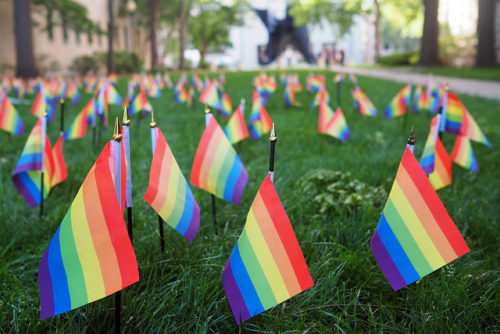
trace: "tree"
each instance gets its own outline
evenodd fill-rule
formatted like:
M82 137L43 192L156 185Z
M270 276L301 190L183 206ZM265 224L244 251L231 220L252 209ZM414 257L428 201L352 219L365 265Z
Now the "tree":
M496 0L478 0L478 17L477 28L478 40L477 49L476 66L485 67L492 66L496 66L495 41L495 28Z
M210 50L218 51L224 47L231 46L229 35L229 28L235 25L239 25L243 23L242 15L245 5L243 2L236 1L230 6L223 5L221 2L212 0L200 0L193 8L197 14L190 20L188 28L193 46L197 48L200 52L200 64L204 63L206 54Z
M185 64L184 53L186 45L187 28L189 23L189 15L192 4L192 0L180 0L180 5L178 18L179 22L179 69L182 70L185 68Z
M16 50L17 62L16 75L22 77L34 77L38 75L38 71L36 67L33 45L32 30L31 7L30 0L14 0L15 35L16 43Z
M376 36L375 51L375 62L378 62L380 55L382 42L381 29L380 20L381 22L381 15L380 4L378 0L374 0L375 14L375 32Z
M158 53L157 36L158 18L159 0L148 0L150 28L150 34L151 56L151 69L154 69L158 64Z
M421 44L419 61L419 65L428 66L435 66L440 64L439 56L438 41L439 30L438 19L438 12L439 0L424 0L424 19L423 32L421 40Z

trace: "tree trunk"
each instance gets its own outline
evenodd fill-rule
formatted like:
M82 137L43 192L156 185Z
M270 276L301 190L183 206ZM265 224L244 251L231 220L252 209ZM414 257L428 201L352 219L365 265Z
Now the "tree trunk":
M180 34L179 39L179 69L182 70L185 68L184 54L186 41L187 25L186 4L186 0L181 0L180 10L179 15L179 30Z
M15 35L16 45L16 75L23 78L34 77L38 76L38 71L36 65L34 53L32 33L32 25L30 0L14 0Z
M113 48L114 32L114 5L113 0L108 0L108 47L107 62L107 66L108 74L110 74L114 72L115 65L114 62L114 52Z
M158 57L157 34L158 14L159 4L159 0L148 0L149 10L150 28L151 62L151 71L158 65Z
M200 64L204 64L205 63L205 59L208 48L208 44L207 40L204 40L202 43L200 54Z
M424 14L423 34L421 40L421 47L420 52L419 65L428 66L436 66L440 64L439 55L438 37L439 33L438 16L438 12L439 0L423 0L425 9Z
M495 42L495 24L496 0L478 0L478 22L477 27L478 41L476 62L476 66L485 67L491 67L496 65Z
M381 34L380 23L381 15L380 8L380 4L378 0L374 0L375 12L375 32L376 36L375 49L375 62L378 63L380 56L382 40Z

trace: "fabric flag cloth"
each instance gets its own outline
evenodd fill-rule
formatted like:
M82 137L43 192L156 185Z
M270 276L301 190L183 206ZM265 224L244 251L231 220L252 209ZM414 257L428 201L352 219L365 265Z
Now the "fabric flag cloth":
M427 108L427 103L426 94L424 94L423 90L421 85L418 85L415 90L415 92L413 100L413 111L416 112L421 111Z
M108 143L87 175L62 222L44 254L40 263L38 277L42 320L68 311L110 295L138 281L139 275L135 254L123 218L125 193L125 174L124 153L119 142ZM117 152L118 157L112 157L113 151ZM114 143L118 147L110 148Z
M145 112L149 112L153 111L153 109L151 105L147 100L145 92L143 88L141 88L135 98L133 102L128 110L129 116L132 116L141 111Z
M369 99L361 89L358 85L354 90L351 90L351 93L355 101L355 108L359 108L360 114L374 117L377 116L377 110Z
M218 197L235 204L239 204L244 189L248 180L248 174L242 162L213 115L206 113L206 127L197 149L192 168L191 179L192 184L213 194Z
M44 178L43 199L47 197L52 187L66 179L67 175L66 166L62 152L62 135L58 141L58 148L55 155L49 139L46 135L46 122L45 117L40 117L34 128L32 129L12 177L14 184L19 192L31 208L41 204L41 173L44 172Z
M289 107L293 106L300 107L301 105L300 103L296 101L296 97L295 93L296 89L295 85L289 83L285 89L284 96L284 101L286 106Z
M77 116L71 125L69 126L64 135L64 139L67 140L83 138L85 136L87 127L87 120L89 111L86 106ZM92 106L88 107L91 108ZM92 99L91 102L93 101Z
M249 128L252 139L256 140L271 130L272 126L272 120L266 110L264 106L260 104L258 107L252 105L252 109L249 120Z
M37 117L40 117L44 115L44 114L47 110L47 106L45 94L43 85L40 85L40 88L31 109L31 114Z
M232 111L232 103L230 98L228 94L226 93L224 93L222 98L221 100L220 107L219 111L223 117L227 118L231 115Z
M0 129L4 130L17 136L22 136L24 129L24 125L20 116L14 107L9 100L7 96L3 96L1 99L0 112Z
M426 140L424 148L422 157L420 163L423 170L428 175L434 171L435 161L435 147L439 132L440 123L440 119L441 115L437 115L431 120L431 124L429 134Z
M340 107L334 113L326 103L320 104L320 112L318 128L318 133L326 134L335 137L339 139L343 142L346 142L350 134L344 116Z
M123 125L121 130L122 138L122 143L124 150L125 157L126 175L126 192L125 207L127 208L132 207L132 188L131 173L130 150L130 139L129 126Z
M241 103L237 109L230 118L227 125L224 130L224 132L228 138L232 145L240 141L249 137L248 131L246 125L244 116L244 112L245 104Z
M392 188L375 232L370 242L372 252L379 266L394 290L398 290L414 282L468 252L469 248L463 238L410 149L406 147Z
M391 101L384 111L384 118L391 118L403 115L407 113L407 108L409 105L410 96L411 92L411 87L408 83Z
M95 105L95 98L91 98L83 110L85 111L87 122L87 124L91 126L91 127L95 127L96 125L96 120L97 122L96 115L97 115Z
M150 172L149 185L143 197L160 216L164 221L187 239L190 243L197 233L199 228L200 214L200 209L169 147L159 128L152 128L153 159Z
M445 118L444 130L450 133L457 135L464 136L474 141L479 142L491 147L491 144L479 127L471 115L456 95L451 92L445 92L444 95L443 110L443 114Z
M473 172L479 172L479 167L476 160L475 155L473 151L472 146L468 138L460 135L456 137L454 146L450 157L454 162L463 167Z
M271 308L313 286L314 282L311 277L301 249L289 220L271 180L271 176L267 176L261 185L249 211L243 231L226 264L223 273L223 283L226 295L237 323L239 324L264 311Z
M199 98L200 102L205 104L214 109L219 110L221 109L221 101L219 100L216 83L211 81L201 94Z

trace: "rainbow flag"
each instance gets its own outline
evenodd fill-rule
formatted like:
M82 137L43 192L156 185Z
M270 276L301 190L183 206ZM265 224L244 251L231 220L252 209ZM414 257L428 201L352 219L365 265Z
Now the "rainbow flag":
M342 84L344 82L345 78L345 74L343 73L337 73L334 78L333 81L334 83L338 84Z
M37 117L40 117L44 115L44 114L47 110L47 106L45 94L43 84L40 84L39 90L31 109L31 114Z
M7 96L3 96L1 99L0 114L0 129L4 130L17 136L22 136L24 129L24 125L20 116L14 107L10 102Z
M152 128L153 152L153 158L150 172L149 185L143 197L160 216L169 225L191 242L199 230L200 210L191 190L182 173L168 144L162 134L159 128Z
M250 115L249 124L249 128L251 137L255 140L259 138L263 135L271 130L272 126L272 120L263 105L259 105L261 106L257 108L255 107L259 104L251 106L253 107Z
M126 190L125 207L132 207L132 188L131 173L130 150L130 141L129 126L123 125L121 129L122 139L122 144L124 151L125 162L126 170Z
M226 118L228 118L232 112L232 103L230 98L228 94L226 93L224 93L220 104L220 108L219 110L222 116Z
M476 160L475 155L473 151L471 143L467 137L458 135L455 140L455 143L450 157L454 162L463 167L473 172L479 172L479 167Z
M438 136L435 144L435 156L434 171L428 175L430 181L435 190L440 189L452 183L452 162Z
M431 120L431 124L429 134L425 143L423 154L420 163L423 170L428 175L434 171L435 163L435 147L439 132L440 116L441 115L437 115Z
M295 90L296 90L295 85L290 84L285 88L284 97L285 105L288 107L294 106L298 107L302 107L300 103L296 101Z
M318 91L310 107L312 109L324 103L329 104L331 103L331 100L329 95L328 92L324 86L323 88Z
M223 285L236 322L239 324L287 300L314 285L299 244L297 240L291 224L283 207L269 175L261 185L249 211L244 228L225 266L223 273Z
M484 144L491 147L491 144L479 127L469 112L464 107L463 112L464 110L463 121L460 130L460 135L466 137L471 140Z
M135 98L133 102L128 110L129 114L129 116L132 116L137 113L141 111L146 112L150 112L154 111L150 103L148 102L144 89L140 89L139 93Z
M220 198L232 203L236 204L240 203L241 196L248 180L248 174L242 162L213 115L206 113L206 127L197 149L192 168L191 179L192 184L209 192Z
M62 222L44 254L40 263L38 276L41 310L41 320L66 312L114 293L138 281L139 275L135 254L123 219L125 182L125 166L120 142L108 143L87 175Z
M404 153L392 188L375 232L370 242L372 252L379 266L394 290L398 290L414 282L468 252L469 248L443 205L436 192L408 146Z
M69 98L71 99L71 103L73 106L77 104L80 100L81 96L76 85L73 80L69 80L66 86L64 95Z
M205 89L200 96L199 99L200 102L205 104L217 110L221 110L221 103L218 97L216 82L211 82Z
M121 105L122 101L121 97L115 88L111 83L107 82L106 81L104 93L105 95L105 100L108 104Z
M83 112L87 115L86 119L88 124L95 128L96 124L96 115L95 98L91 98L87 104L82 111Z
M358 85L358 81L355 75L351 73L348 76L350 82L356 86Z
M73 122L70 126L66 131L64 135L64 139L67 140L83 138L84 137L86 133L88 113L87 106L77 115L77 116ZM91 103L93 100L92 98Z
M319 106L318 128L318 133L325 133L327 129L327 125L333 117L334 113L327 103L321 103Z
M161 96L161 91L159 86L155 79L149 76L146 81L147 83L146 92L148 96L155 98L160 98Z
M324 76L320 75L309 75L306 80L306 89L312 92L317 93L322 89L323 89L325 84L325 80Z
M179 104L184 103L189 101L190 96L189 96L183 83L176 85L176 87L174 93L174 97L175 101Z
M372 103L358 85L354 90L351 90L351 93L355 101L355 108L359 108L360 114L374 117L377 115L377 111L375 107L374 107Z
M413 106L412 108L414 112L417 112L427 108L427 103L426 94L424 94L421 84L420 86L419 84L416 88L413 100Z
M67 179L67 168L64 157L63 152L64 134L61 133L58 138L53 148L52 153L53 159L53 163L51 183L51 188Z
M60 149L54 154L49 138L46 135L46 121L45 117L40 117L34 128L32 129L12 177L14 184L19 192L26 201L30 207L34 207L41 203L41 173L44 172L44 180L43 199L47 197L52 187L66 178L66 167L62 153L62 143L59 144Z
M339 106L334 114L327 104L323 104L323 113L326 113L326 117L324 116L319 118L327 119L325 124L319 125L318 130L320 133L326 134L335 137L339 139L345 143L349 137L350 134L344 116L340 107ZM329 119L328 120L328 115L331 115ZM320 127L322 131L319 131Z
M231 144L234 144L250 136L249 135L246 126L244 115L244 111L245 105L244 103L240 103L239 107L237 109L230 118L227 125L224 130L224 132L228 138Z

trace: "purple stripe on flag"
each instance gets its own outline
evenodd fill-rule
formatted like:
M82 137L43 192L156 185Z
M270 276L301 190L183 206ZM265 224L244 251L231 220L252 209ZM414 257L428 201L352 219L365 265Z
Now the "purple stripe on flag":
M191 221L187 230L184 235L185 238L190 242L192 241L197 232L199 228L200 214L200 209L195 200L194 202L194 206Z
M379 266L391 285L394 291L396 291L406 286L407 284L392 260L390 255L387 251L376 230L370 242L371 249L374 256Z
M230 302L230 306L235 317L237 324L250 318L250 315L246 307L243 297L240 292L234 277L230 263L231 263L231 256L227 262L223 272L223 284L227 298ZM240 315L239 317L236 315Z
M52 281L50 275L48 264L48 248L44 254L40 263L38 277L40 297L41 311L40 319L44 319L50 317L54 315L54 302L52 286Z
M232 200L233 204L240 204L241 197L247 183L248 179L248 175L245 169L243 168L240 176L234 189Z

